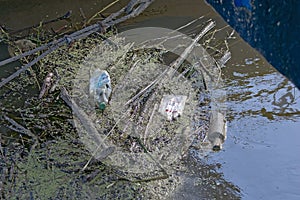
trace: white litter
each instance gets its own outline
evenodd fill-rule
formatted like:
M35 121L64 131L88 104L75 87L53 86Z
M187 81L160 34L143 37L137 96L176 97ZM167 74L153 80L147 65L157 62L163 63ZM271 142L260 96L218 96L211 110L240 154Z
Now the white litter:
M167 117L167 119L171 121L181 116L183 113L184 108L187 97L188 96L176 95L164 95L161 101L159 111L161 114Z

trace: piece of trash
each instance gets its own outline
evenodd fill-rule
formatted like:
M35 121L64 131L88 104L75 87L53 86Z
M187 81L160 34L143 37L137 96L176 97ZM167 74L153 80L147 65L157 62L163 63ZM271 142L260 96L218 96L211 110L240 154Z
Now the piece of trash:
M231 56L231 52L230 51L226 51L226 53L221 57L223 58L219 59L219 63L221 66L224 65L230 60Z
M210 121L210 126L207 134L207 138L205 139L211 143L212 149L212 150L217 151L221 150L222 148L222 146L226 138L227 127L225 117L223 114L217 111L213 111L211 112Z
M167 117L167 119L171 121L181 116L183 112L185 104L185 102L187 98L187 96L175 95L164 95L161 101L160 107L159 110L160 113Z
M39 99L41 99L49 89L51 87L53 80L53 76L55 75L51 72L49 73L48 74L44 80L44 82L41 89L39 96Z
M108 104L108 100L111 94L112 89L111 88L111 80L109 75L107 71L103 70L96 69L92 74L91 78L90 79L90 86L89 91L96 105L99 109L103 110L105 109L107 104Z

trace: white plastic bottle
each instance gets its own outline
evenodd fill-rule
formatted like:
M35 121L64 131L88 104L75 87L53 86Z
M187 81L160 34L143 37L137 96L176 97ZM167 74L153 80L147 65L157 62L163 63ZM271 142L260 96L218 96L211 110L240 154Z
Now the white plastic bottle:
M107 104L108 104L108 100L111 94L112 89L111 88L111 80L109 75L107 71L103 70L96 69L92 74L90 80L90 94L93 98L96 105L100 110L104 110L105 109Z

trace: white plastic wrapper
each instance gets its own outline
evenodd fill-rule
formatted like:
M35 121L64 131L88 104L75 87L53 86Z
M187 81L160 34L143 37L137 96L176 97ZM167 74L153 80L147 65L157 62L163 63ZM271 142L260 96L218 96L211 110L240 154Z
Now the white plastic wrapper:
M184 108L187 97L188 96L176 95L164 95L161 101L159 109L159 112L163 115L167 117L167 119L171 121L181 116L183 113Z

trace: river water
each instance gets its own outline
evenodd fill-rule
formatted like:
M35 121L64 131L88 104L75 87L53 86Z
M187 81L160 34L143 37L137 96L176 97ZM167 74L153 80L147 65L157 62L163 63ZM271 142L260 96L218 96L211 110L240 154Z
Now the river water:
M203 166L216 165L218 174L229 183L240 189L239 196L243 199L300 199L300 160L298 154L300 150L300 98L300 92L293 84L280 74L256 51L255 51L239 37L229 45L232 52L232 58L223 71L224 82L227 93L227 107L228 129L227 138L222 151L215 153L210 153L204 157L195 150L192 156L201 163L197 168L200 175ZM4 24L9 28L16 29L25 27L37 23L41 20L64 14L68 10L72 9L74 13L78 13L80 6L88 16L100 9L110 1L100 1L90 0L84 2L67 0L59 1L18 1L0 0L0 24ZM146 26L154 26L170 28L176 28L195 18L202 16L216 20L218 28L226 25L219 15L203 1L191 0L186 1L172 0L156 1L144 15L123 24L124 29ZM182 186L178 193L174 195L178 200L184 198L193 199L209 198L199 194L193 181L187 181L186 186ZM123 0L122 3L117 3L115 10L126 4ZM209 192L223 191L220 186ZM228 197L222 193L219 198L227 199ZM8 73L1 70L1 77ZM2 54L4 46L1 50Z

